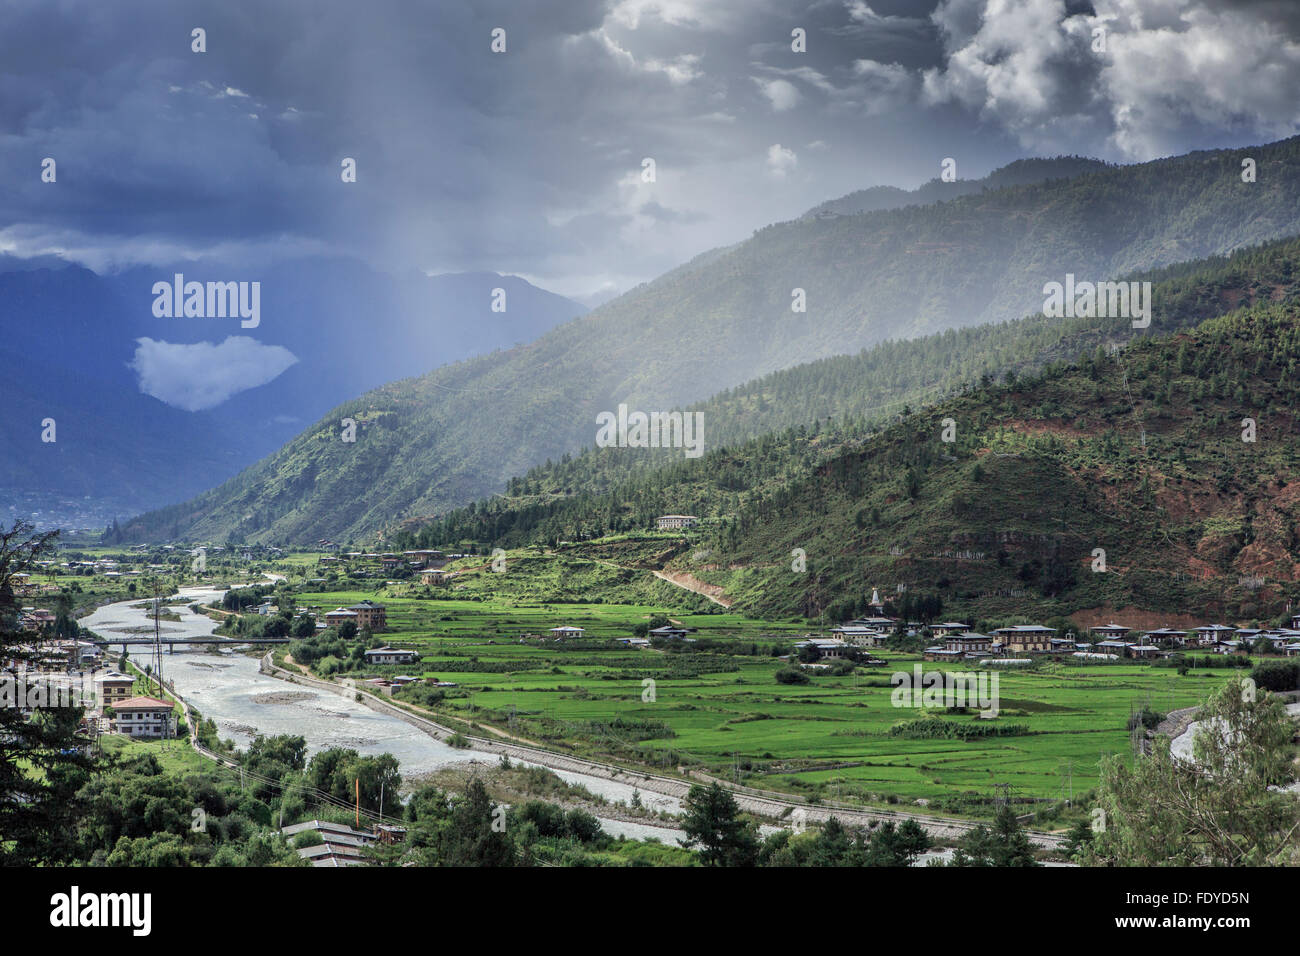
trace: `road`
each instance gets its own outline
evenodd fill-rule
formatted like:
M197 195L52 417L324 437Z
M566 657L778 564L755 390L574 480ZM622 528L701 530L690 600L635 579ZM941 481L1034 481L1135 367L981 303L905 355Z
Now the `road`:
M811 804L790 795L730 784L721 784L732 793L741 808L747 812L795 824L823 822L833 815L846 825L864 827L891 821L895 823L914 820L933 836L951 840L970 832L978 823L904 811L865 809L834 803ZM472 749L546 767L634 785L639 789L684 799L693 784L710 780L703 777L692 779L688 770L681 768L681 778L630 770L529 745L464 734ZM262 671L278 678L318 688L343 696L355 694L359 700L372 708L396 717L436 739L444 742L456 732L427 718L412 713L361 688L293 673L274 664L269 653L262 660ZM1035 845L1049 849L1061 849L1065 835L1026 829L1025 833Z

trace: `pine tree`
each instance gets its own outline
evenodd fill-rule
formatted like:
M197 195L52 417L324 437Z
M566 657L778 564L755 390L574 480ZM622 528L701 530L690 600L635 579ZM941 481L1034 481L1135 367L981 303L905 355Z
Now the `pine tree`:
M52 706L26 713L22 707L0 707L0 815L0 866L65 863L77 859L74 824L79 815L78 792L89 780L94 768L91 758L83 752L88 742L80 730L82 707ZM19 521L6 531L0 528L0 657L14 661L15 667L0 678L16 682L35 661L36 652L28 646L31 635L24 635L18 628L19 606L15 600L11 583L15 575L34 569L35 561L52 553L57 532L37 533L31 524Z

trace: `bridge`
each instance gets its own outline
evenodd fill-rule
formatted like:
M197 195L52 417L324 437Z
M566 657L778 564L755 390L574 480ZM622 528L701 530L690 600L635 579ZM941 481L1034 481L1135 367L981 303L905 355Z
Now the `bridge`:
M154 636L135 636L131 637L109 638L97 637L90 642L100 647L120 646L124 654L128 647L151 646L156 643L168 645L168 653L174 653L174 646L178 644L187 645L222 645L227 646L250 645L274 645L290 643L291 638L280 637L236 638L219 636L172 638L161 636L155 640Z

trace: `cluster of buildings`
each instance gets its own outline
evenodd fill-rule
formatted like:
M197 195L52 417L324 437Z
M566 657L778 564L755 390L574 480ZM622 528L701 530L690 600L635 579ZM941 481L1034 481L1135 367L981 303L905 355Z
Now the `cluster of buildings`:
M460 554L449 554L433 549L420 549L400 552L346 552L322 556L317 563L324 568L332 567L346 569L351 575L368 576L405 571L422 574L433 571L440 571L449 561L465 556Z
M1237 628L1216 624L1181 630L1166 628L1143 630L1112 623L1089 627L1089 639L1082 640L1073 635L1058 637L1054 629L1036 625L1022 625L996 629L991 636L975 633L966 624L952 622L934 626L932 630L942 641L924 650L925 660L936 661L1041 653L1063 654L1092 659L1132 659L1147 660L1170 655L1180 648L1194 647L1225 655L1251 652L1268 639L1276 652L1290 656L1300 656L1300 630L1292 628L1270 630ZM1292 624L1300 624L1300 615Z
M46 593L57 593L60 589L60 585L52 583L42 583L34 581L28 573L18 572L10 575L10 585L15 596L22 597L36 596Z
M0 706L15 707L25 712L60 707L83 707L82 729L88 740L104 733L117 733L142 740L174 737L178 728L173 702L136 694L134 678L104 667L98 660L99 650L93 646L95 657L82 660L80 656L86 641L47 641L21 649L22 659L7 659L0 668Z
M1039 624L1017 625L995 629L991 634L979 633L963 622L947 622L928 626L936 642L923 651L924 660L939 661L1021 658L1037 654L1067 654L1081 658L1104 659L1150 659L1169 655L1186 646L1225 655L1255 652L1267 641L1275 653L1300 657L1300 614L1293 616L1290 628L1255 629L1213 624L1182 630L1166 627L1144 630L1111 623L1089 627L1086 640L1072 633L1059 637L1056 630ZM815 646L821 657L831 659L842 658L847 647L868 648L883 646L892 633L900 629L911 637L921 633L924 625L914 622L900 622L881 613L856 619L831 629L831 638L811 637L795 647Z

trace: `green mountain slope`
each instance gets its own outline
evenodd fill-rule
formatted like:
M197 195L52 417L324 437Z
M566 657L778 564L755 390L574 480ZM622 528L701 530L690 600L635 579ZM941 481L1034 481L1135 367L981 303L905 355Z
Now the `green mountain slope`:
M1135 331L1128 320L1052 319L1041 315L874 347L854 356L840 356L785 370L724 392L694 407L710 422L723 422L714 450L692 461L670 450L593 449L538 467L508 483L507 492L396 536L394 543L422 547L452 546L460 550L552 544L650 528L656 515L679 511L714 519L737 513L745 503L782 488L850 448L861 448L875 431L905 417L909 400L917 407L970 391L976 385L1037 373L1053 363L1066 362L1124 345L1136 337L1165 336L1250 304L1288 300L1300 294L1300 239L1289 239L1215 259L1183 264L1144 275L1153 285L1154 317L1150 329Z
M1124 349L950 400L887 429L863 447L832 458L804 477L751 502L712 533L707 557L680 556L675 566L723 589L743 606L839 617L862 607L873 586L885 594L936 595L947 615L989 617L1027 612L1042 617L1125 608L1168 615L1217 613L1235 621L1277 617L1300 581L1300 449L1295 440L1300 389L1300 300L1293 291L1285 303L1256 304L1164 340L1139 339ZM789 556L795 547L807 551L808 573L791 573ZM953 444L940 440L945 418L957 425Z
M438 514L503 487L508 477L593 442L596 415L625 403L648 412L682 406L772 371L896 339L1029 313L1041 308L1043 282L1063 279L1066 272L1099 280L1300 232L1300 138L1252 149L1210 152L967 196L931 205L770 226L739 245L702 256L524 347L486 356L386 386L340 407L274 455L192 501L143 516L124 527L128 537L308 541L372 534L398 520ZM1259 182L1240 182L1240 158L1248 154L1259 162ZM807 292L808 312L791 313L791 290ZM358 421L357 442L342 442L341 419Z
M675 544L662 540L654 566L689 574L756 614L841 619L863 612L873 587L897 601L926 599L946 617L996 618L1122 615L1131 620L1175 620L1215 615L1239 621L1276 619L1300 584L1300 453L1295 439L1300 369L1300 240L1293 239L1157 285L1168 310L1151 328L1167 334L1134 338L1121 349L1119 327L1069 337L1094 346L1073 364L1055 363L965 392L867 435L855 422L791 430L619 481L608 490L501 497L453 513L410 540L478 546L570 543L560 553L616 559L622 546L612 532L647 528L657 513L690 510L706 522ZM532 473L523 483L540 485L586 474L585 456ZM1228 314L1193 325L1193 312L1218 309ZM806 572L792 570L797 548L806 556ZM953 442L942 441L946 419L954 426Z

